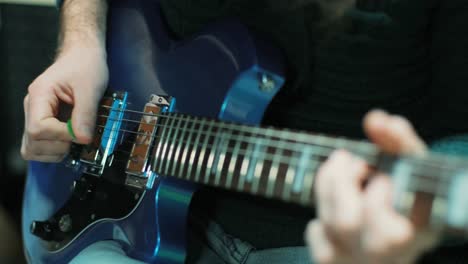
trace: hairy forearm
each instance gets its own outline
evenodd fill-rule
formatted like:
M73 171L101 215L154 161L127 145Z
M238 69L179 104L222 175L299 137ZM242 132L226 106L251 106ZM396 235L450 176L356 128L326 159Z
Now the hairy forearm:
M75 47L88 48L95 49L101 51L105 54L105 46L107 7L107 0L64 0L61 10L61 24L59 36L58 53L59 54Z

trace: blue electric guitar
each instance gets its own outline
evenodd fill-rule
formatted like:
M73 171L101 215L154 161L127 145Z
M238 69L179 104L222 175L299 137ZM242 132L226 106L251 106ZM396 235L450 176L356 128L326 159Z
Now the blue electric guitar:
M32 263L67 263L83 249L95 242L105 240L119 241L129 256L151 263L182 263L185 258L185 238L187 209L197 185L202 184L312 206L314 196L312 189L315 171L331 151L337 148L346 148L360 155L382 170L392 168L396 187L395 204L404 214L420 216L414 219L422 227L467 229L468 217L462 208L468 208L468 200L464 194L468 180L465 160L431 154L421 158L384 156L369 143L259 126L266 108L285 81L281 53L263 40L251 35L245 27L232 21L218 24L187 42L178 42L172 39L161 16L158 1L123 0L111 2L108 30L108 52L111 79L109 93L100 104L94 142L88 146L73 145L68 159L60 164L30 163L25 192L23 214L23 232L27 256ZM413 203L421 199L426 206L415 208Z

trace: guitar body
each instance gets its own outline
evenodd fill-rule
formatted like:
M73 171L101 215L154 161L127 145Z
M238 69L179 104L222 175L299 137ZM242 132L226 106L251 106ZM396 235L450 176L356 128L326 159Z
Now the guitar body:
M151 94L170 95L178 100L173 111L254 125L260 122L267 106L284 82L280 53L265 42L251 35L245 27L233 21L226 21L210 28L186 42L174 40L169 33L161 16L158 1L127 0L111 2L108 30L108 52L110 75L109 91L127 91L130 110L141 111ZM145 191L134 207L121 217L98 219L84 229L65 246L59 246L55 249L45 246L45 242L30 233L30 226L33 220L45 221L66 204L72 194L71 185L83 175L61 164L30 162L23 205L23 220L22 227L27 257L31 263L67 263L86 247L98 241L107 240L118 241L130 256L149 263L183 263L185 258L186 218L191 197L197 186L160 174L152 188ZM108 208L119 207L119 202L110 200Z

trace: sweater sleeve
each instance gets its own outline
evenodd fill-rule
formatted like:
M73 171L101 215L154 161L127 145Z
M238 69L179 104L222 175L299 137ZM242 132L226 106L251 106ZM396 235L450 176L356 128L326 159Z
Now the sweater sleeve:
M434 139L443 138L451 135L468 134L468 106L467 108L468 97L468 1L464 0L439 0L438 7L434 12L432 23L428 26L432 33L431 38L431 63L432 67L431 98L431 108L427 109L429 126L428 133L432 134Z

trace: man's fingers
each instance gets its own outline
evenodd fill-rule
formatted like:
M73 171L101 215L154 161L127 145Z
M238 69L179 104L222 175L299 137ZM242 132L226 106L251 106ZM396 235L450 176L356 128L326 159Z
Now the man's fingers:
M28 136L31 140L51 140L66 141L71 142L73 138L68 131L67 124L56 119L57 118L52 118L54 117L45 119L38 123L34 124L29 124L27 128L26 127L26 132Z
M96 96L91 95L87 96L84 94L80 95L76 95L75 102L72 113L72 128L76 137L78 143L84 144L88 144L91 142L94 135L98 102L89 98L95 98Z
M362 222L362 193L361 186L368 172L365 162L357 158L345 151L340 150L333 153L321 169L317 176L317 180L319 184L318 188L323 188L323 190L319 190L318 196L318 205L320 218L331 240L342 250L347 251L352 250L359 233Z
M359 234L362 223L362 193L361 186L368 174L368 167L364 161L347 153L343 157L344 160L339 168L334 179L335 209L333 220L334 233L339 234L340 239L345 245L348 250L352 250L356 242L359 238Z
M28 106L27 108L28 112L28 122L31 126L35 126L41 121L47 118L55 117L57 113L59 105L59 101L53 92L53 88L49 88L47 85L40 81L35 81L29 88L29 95L27 96Z
M31 160L48 163L57 163L63 161L63 160L65 157L65 155L42 155L40 156L34 156L30 159L28 160Z
M25 115L26 121L25 132L31 140L52 140L71 141L72 137L69 134L65 123L61 122L56 118L60 103L52 91L50 91L31 88L38 84L33 84L30 88L31 93L26 96L24 101Z
M24 147L22 149L22 154L24 158L29 160L33 156L43 156L41 155L55 156L60 155L58 156L66 155L69 151L70 145L71 143L63 141L58 141L40 140L42 141L25 142Z
M426 148L425 144L417 135L411 124L405 119L399 116L393 116L379 110L375 110L367 114L364 120L364 129L369 138L386 152L393 154L421 154L425 152Z
M320 221L314 220L309 223L306 229L305 235L305 239L309 247L309 252L312 258L318 263L325 264L332 263L336 263L337 257L337 253L332 243L328 239L324 228Z
M367 186L364 201L366 220L366 228L363 234L363 247L365 251L371 259L380 259L396 252L403 252L406 247L413 241L415 234L414 229L408 219L397 213L392 207L391 192L391 183L389 177L380 175L373 178L369 185Z

